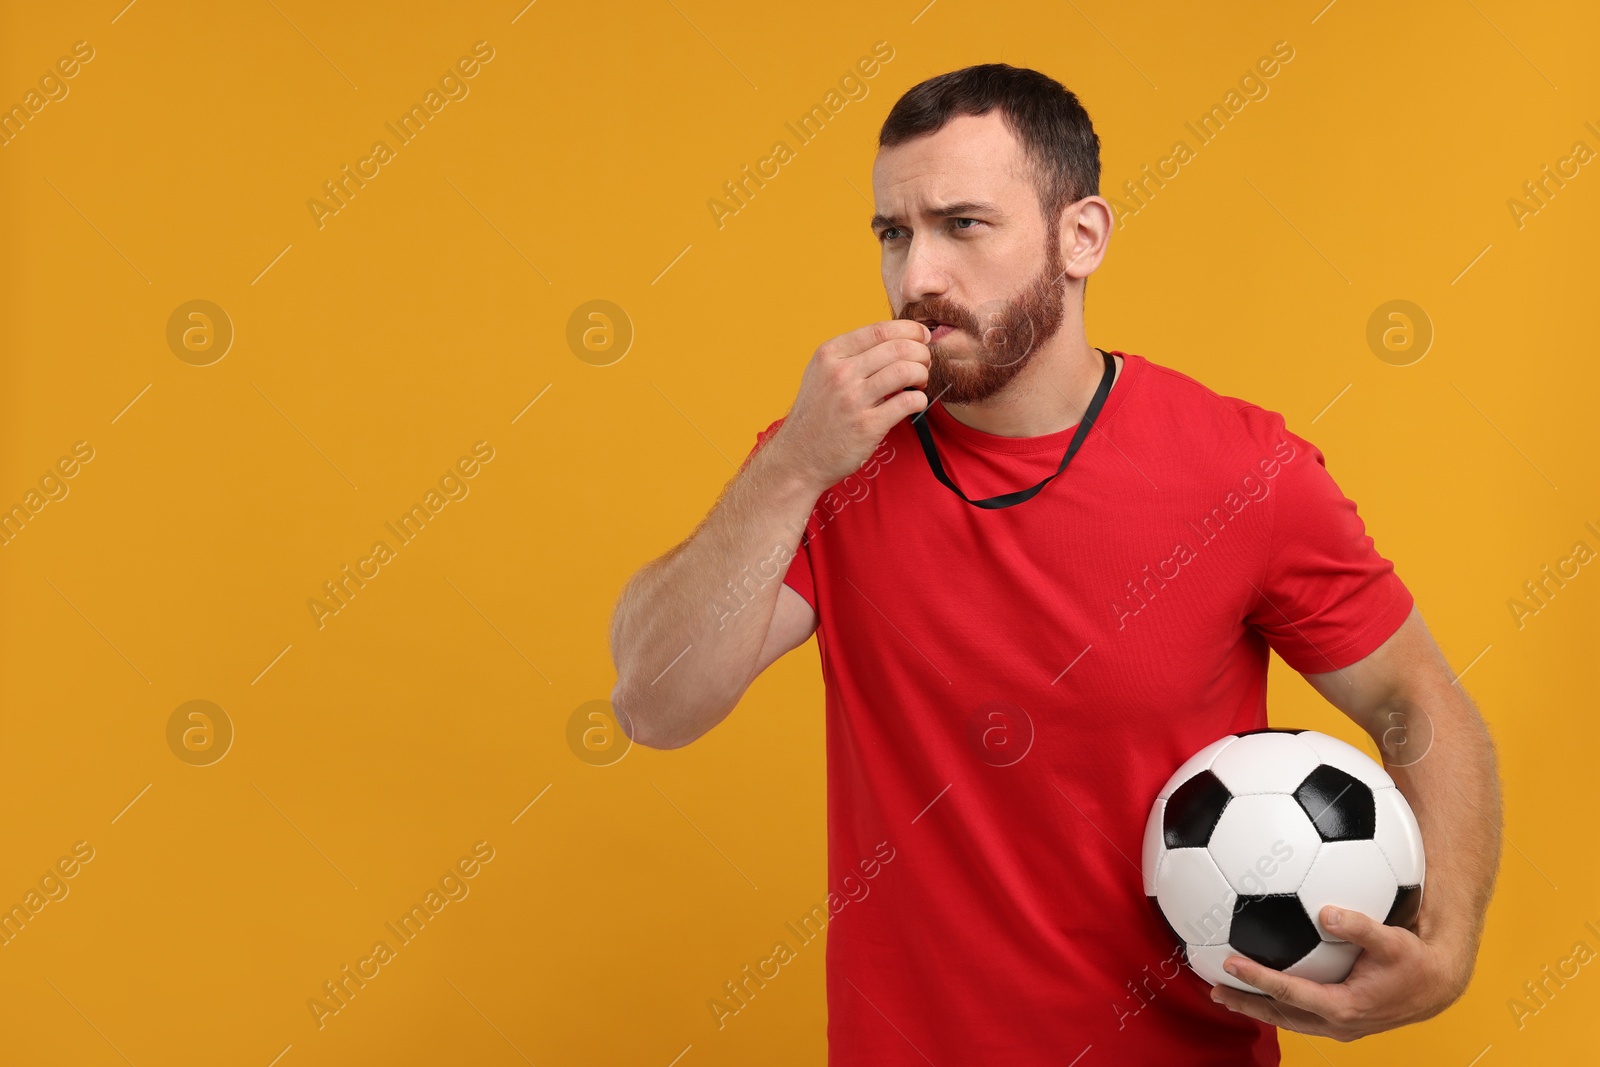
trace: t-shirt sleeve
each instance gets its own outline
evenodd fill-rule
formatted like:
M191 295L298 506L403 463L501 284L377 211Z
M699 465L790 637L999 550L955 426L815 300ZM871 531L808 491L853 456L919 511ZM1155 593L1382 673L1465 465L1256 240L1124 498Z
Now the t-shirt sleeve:
M1276 472L1268 477L1269 465L1260 467L1274 502L1264 570L1252 583L1256 595L1244 622L1255 628L1291 667L1304 674L1334 671L1361 660L1386 641L1406 619L1414 604L1412 595L1366 531L1354 502L1346 497L1327 470L1321 450L1286 429L1282 415L1256 408L1252 414L1264 428L1265 465L1276 460Z
M809 549L811 517L807 518L807 532L803 534L794 556L789 565L783 582L801 595L815 611L816 605L813 574ZM749 464L751 458L775 433L784 420L781 416L765 430L758 432L756 442L739 467L741 471Z

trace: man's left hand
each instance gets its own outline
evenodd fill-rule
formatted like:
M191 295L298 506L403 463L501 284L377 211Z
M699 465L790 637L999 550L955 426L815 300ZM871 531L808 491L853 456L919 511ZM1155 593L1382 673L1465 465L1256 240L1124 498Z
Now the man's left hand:
M1335 937L1360 945L1363 950L1348 976L1340 983L1324 984L1286 974L1234 954L1223 963L1229 973L1263 991L1264 995L1247 993L1219 984L1212 987L1212 1000L1261 1021L1290 1030L1347 1041L1430 1018L1444 1010L1464 992L1471 971L1452 948L1426 941L1406 928L1385 925L1361 913L1329 906L1321 910L1322 925Z

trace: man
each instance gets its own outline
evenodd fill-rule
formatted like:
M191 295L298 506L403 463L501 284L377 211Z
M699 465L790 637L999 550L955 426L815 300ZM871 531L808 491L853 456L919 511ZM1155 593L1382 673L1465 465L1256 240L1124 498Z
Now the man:
M1039 72L989 63L933 78L907 92L884 122L873 177L883 282L895 317L825 342L808 363L790 413L769 426L698 530L628 583L613 621L617 716L634 740L663 749L690 743L727 715L756 674L816 632L825 680L830 887L864 867L886 841L894 862L873 868L872 890L827 924L830 1064L1277 1064L1277 1026L1346 1040L1434 1016L1460 996L1470 976L1499 854L1500 801L1491 740L1400 581L1325 468L1322 454L1273 413L1130 352L1093 350L1084 339L1082 289L1106 252L1114 219L1098 191L1099 140L1075 95ZM1414 930L1326 908L1322 922L1365 950L1345 983L1322 986L1233 956L1235 975L1270 997L1211 985L1176 963L1171 939L1146 901L1138 861L1146 812L1165 779L1186 757L1222 735L1265 726L1269 647L1374 737L1423 830L1429 879Z

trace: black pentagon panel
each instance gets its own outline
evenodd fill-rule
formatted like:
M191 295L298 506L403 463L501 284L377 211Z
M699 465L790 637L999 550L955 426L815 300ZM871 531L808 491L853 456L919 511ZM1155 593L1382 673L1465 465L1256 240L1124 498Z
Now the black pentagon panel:
M1160 908L1157 897L1149 895L1147 899L1150 909L1175 944L1184 944L1184 939L1178 935Z
M1267 967L1281 971L1299 961L1320 943L1320 936L1296 894L1240 896L1235 906L1228 942L1239 953Z
M1395 899L1384 921L1385 925L1409 928L1415 925L1420 912L1421 886L1400 886L1397 890Z
M1347 773L1329 765L1320 765L1295 789L1294 797L1309 817L1323 841L1370 840L1374 837L1376 817L1375 801L1370 787Z
M1233 736L1240 737L1266 733L1278 733L1297 734L1305 731L1299 728L1292 729L1288 728L1281 728L1265 727L1240 732L1236 732Z
M1164 808L1163 827L1165 844L1167 848L1205 847L1231 795L1221 781L1209 769L1198 773L1183 784L1169 797Z

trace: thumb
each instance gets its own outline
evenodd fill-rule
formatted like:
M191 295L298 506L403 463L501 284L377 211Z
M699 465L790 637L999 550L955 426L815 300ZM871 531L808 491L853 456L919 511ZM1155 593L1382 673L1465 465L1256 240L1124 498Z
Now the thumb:
M1389 956L1394 945L1393 938L1397 931L1361 912L1329 905L1320 912L1322 924L1332 936L1356 944L1377 956Z

